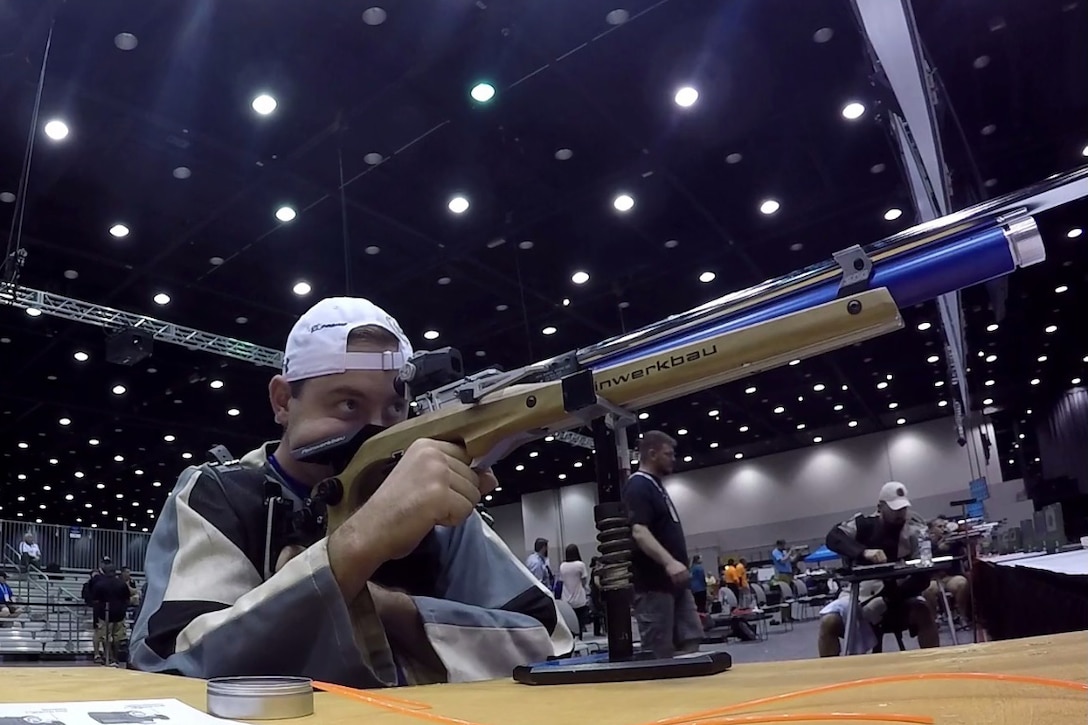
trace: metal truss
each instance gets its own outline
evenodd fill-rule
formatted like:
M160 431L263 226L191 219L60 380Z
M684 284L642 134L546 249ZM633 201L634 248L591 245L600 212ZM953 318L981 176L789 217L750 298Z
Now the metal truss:
M0 281L0 304L27 310L37 310L42 314L116 331L130 328L150 333L155 340L277 369L282 369L282 352L240 340L210 333L68 297Z

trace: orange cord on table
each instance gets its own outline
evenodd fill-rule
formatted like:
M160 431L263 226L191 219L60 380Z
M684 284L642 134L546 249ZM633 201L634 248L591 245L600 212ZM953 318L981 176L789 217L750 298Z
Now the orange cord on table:
M814 722L871 722L904 723L915 725L933 725L935 719L926 716L885 713L792 713L790 714L766 714L725 717L699 721L699 725L754 725L768 723Z
M1072 681L1021 675L982 673L918 673L907 675L895 675L870 678L839 683L762 698L690 714L653 721L652 725L708 725L705 721L710 718L747 709L766 704L842 690L871 685L927 680L975 680L1009 682L1067 689L1082 692L1088 692L1088 685Z
M426 711L432 708L426 704L377 693L334 684L315 681L313 687L334 694L352 699L407 716L443 725L480 725L470 721L438 715Z

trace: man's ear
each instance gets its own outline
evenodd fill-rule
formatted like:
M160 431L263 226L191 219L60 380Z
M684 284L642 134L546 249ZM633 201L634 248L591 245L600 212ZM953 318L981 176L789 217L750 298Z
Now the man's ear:
M286 426L288 421L288 409L289 403L292 397L291 392L290 385L282 375L276 375L270 380L269 387L269 400L273 411L275 422L282 426Z

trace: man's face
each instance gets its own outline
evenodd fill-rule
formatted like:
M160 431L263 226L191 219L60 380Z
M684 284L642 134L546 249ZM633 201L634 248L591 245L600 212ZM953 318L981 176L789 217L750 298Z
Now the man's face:
M658 448L651 451L650 456L651 460L655 466L661 473L666 475L672 473L675 467L675 447L668 444L663 444Z
M905 507L895 510L888 506L885 502L881 501L878 506L878 509L884 522L891 526L900 527L906 522L909 512L909 507Z
M270 398L277 422L285 427L284 437L288 451L368 425L387 427L405 420L408 412L407 400L394 389L397 371L351 371L306 380L297 398L292 397L289 384L279 375L270 382ZM379 352L392 348L364 343L348 347L351 352Z

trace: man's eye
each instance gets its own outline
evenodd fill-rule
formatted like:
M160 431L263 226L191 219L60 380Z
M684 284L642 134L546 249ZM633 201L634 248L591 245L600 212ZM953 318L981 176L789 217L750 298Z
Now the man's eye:
M353 412L358 409L358 405L357 401L350 399L342 400L339 405L340 409L346 412Z

